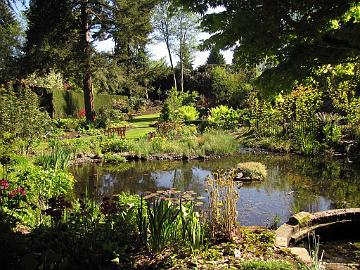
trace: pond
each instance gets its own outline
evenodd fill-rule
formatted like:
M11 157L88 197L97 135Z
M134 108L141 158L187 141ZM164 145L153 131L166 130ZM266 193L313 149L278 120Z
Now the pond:
M76 189L79 194L86 190L99 200L103 197L122 192L138 193L148 191L154 191L173 188L183 191L193 190L200 196L207 197L206 180L211 172L221 168L234 168L238 162L257 161L266 165L269 174L265 181L246 184L239 187L239 200L237 206L239 214L238 219L241 225L271 225L275 219L280 223L286 222L290 216L297 212L302 211L314 212L337 208L352 207L360 207L360 168L357 163L342 159L308 159L292 155L284 155L243 153L237 156L228 157L204 161L161 161L129 162L113 166L103 166L99 164L86 164L73 166L71 170L77 180Z

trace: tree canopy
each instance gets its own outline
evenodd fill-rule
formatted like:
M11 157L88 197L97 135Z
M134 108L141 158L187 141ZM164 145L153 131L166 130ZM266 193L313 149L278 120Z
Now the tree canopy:
M202 0L198 1L190 0L185 0L180 2L203 14L202 28L213 35L205 42L206 47L215 44L221 48L234 48L237 61L245 66L262 64L264 71L261 78L265 80L268 86L279 88L290 85L295 80L301 80L307 76L312 74L317 67L328 64L335 65L341 63L359 61L360 51L360 5L358 1L342 0L325 1L309 0L304 1L256 0ZM205 13L210 8L220 8L221 12ZM268 82L275 82L273 85Z

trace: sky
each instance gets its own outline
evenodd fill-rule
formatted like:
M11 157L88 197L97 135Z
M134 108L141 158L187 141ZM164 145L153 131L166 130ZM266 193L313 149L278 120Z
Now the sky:
M148 45L147 48L150 54L150 58L154 60L159 60L163 58L165 59L168 64L170 64L167 49L165 43L161 42L162 43L152 44ZM197 67L204 64L206 61L208 57L209 53L209 51L197 51L194 58L194 67ZM96 43L96 48L100 51L110 51L113 49L114 45L113 41L110 39L105 41L99 42ZM225 59L228 64L231 64L232 60L233 52L229 50L225 51L222 51L223 56L224 54ZM202 33L202 35L205 39L208 35L206 33ZM178 59L177 60L175 56L175 61L179 60Z

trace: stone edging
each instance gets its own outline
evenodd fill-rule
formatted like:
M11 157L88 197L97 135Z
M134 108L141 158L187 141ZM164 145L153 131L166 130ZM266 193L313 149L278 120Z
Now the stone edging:
M276 231L275 245L280 248L288 248L291 253L299 257L303 262L307 263L311 263L311 258L308 252L305 248L291 247L291 244L299 241L306 237L310 233L318 228L330 226L335 224L346 223L351 222L356 220L359 221L360 219L360 208L349 208L347 209L338 209L319 212L314 213L302 212L296 214L290 218L288 222L279 227Z

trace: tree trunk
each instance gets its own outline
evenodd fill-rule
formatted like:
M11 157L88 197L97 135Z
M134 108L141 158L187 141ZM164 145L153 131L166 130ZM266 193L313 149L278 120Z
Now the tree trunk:
M180 44L180 51L179 55L180 65L180 88L182 93L184 90L184 69L183 56L184 58L183 51L183 46L184 45Z
M95 118L95 113L93 101L92 77L91 64L91 46L89 22L88 5L88 0L83 0L81 3L81 27L82 25L81 37L83 45L83 80L84 102L85 106L86 118L87 122L93 122Z
M168 51L171 67L172 73L173 73L174 85L175 89L177 89L177 83L175 69L173 63L170 47L168 40L166 43Z
M175 70L174 68L172 56L170 46L169 35L168 25L164 22L162 22L164 28L166 33L165 36L165 41L167 48L170 62L171 68L173 74L174 84L175 89L177 89L177 83Z

